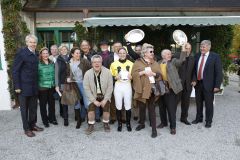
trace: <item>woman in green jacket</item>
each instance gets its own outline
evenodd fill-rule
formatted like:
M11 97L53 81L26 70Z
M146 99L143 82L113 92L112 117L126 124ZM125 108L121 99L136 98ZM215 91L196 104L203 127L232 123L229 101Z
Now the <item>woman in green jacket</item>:
M58 124L56 119L55 112L55 101L53 95L55 91L55 70L54 63L49 60L49 53L48 48L45 47L40 50L39 56L38 75L39 96L40 107L40 111L43 123L45 127L49 127L49 122L55 125L57 125ZM47 112L47 103L48 105L48 115Z

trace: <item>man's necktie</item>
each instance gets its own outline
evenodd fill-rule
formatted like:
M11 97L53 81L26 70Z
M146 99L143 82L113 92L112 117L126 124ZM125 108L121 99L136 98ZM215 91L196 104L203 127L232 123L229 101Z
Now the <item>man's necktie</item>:
M200 80L203 78L202 75L202 73L204 61L205 54L202 54L202 57L200 65L198 72L198 74L197 79Z

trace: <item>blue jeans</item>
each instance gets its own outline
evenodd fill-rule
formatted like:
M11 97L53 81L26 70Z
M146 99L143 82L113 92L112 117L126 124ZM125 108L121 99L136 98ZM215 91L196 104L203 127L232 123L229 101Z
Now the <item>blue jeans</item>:
M78 87L80 91L80 95L83 99L84 107L80 105L82 104L79 102L73 107L76 109L81 109L81 118L85 118L87 114L87 110L90 103L86 95L83 87L83 83L81 82L76 84L78 85ZM96 110L96 119L100 119L100 111L98 107Z

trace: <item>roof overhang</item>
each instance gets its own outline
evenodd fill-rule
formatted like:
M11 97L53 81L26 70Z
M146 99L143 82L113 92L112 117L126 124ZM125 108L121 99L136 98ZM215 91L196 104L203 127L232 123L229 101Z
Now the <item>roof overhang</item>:
M175 17L95 17L87 18L83 19L83 23L85 27L96 27L101 26L99 27L110 26L142 26L144 25L149 26L154 25L152 26L161 25L176 25L174 26L181 25L194 25L199 26L204 25L202 26L217 25L233 25L240 24L240 16L177 16Z

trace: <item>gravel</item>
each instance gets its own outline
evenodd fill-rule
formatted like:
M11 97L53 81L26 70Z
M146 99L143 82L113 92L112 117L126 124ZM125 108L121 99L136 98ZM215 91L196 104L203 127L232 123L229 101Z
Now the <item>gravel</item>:
M232 75L230 79L230 84L226 87L222 96L216 96L216 101L214 117L212 128L208 129L204 128L204 123L188 126L179 122L180 114L181 110L179 105L177 112L177 134L174 136L169 134L169 128L158 129L158 137L154 139L150 138L151 133L151 129L146 121L146 128L138 132L134 131L137 123L132 120L133 132L127 132L125 125L122 132L117 132L117 124L111 125L111 133L104 133L102 123L95 124L95 132L91 135L87 136L84 132L87 127L86 121L79 130L75 129L76 122L74 120L73 108L70 109L70 124L67 128L63 126L63 121L59 116L57 111L57 117L59 124L58 126L51 125L42 132L36 133L36 137L32 138L26 137L23 133L20 113L19 109L10 111L0 111L0 160L72 160L76 159L103 160L110 160L121 159L128 160L138 159L149 160L153 159L162 160L240 160L240 126L239 122L240 110L240 97L239 88L237 83L238 79L237 75ZM191 105L189 111L189 121L194 120L196 112L195 100L191 100ZM40 117L38 110L38 125L43 127ZM157 123L159 123L159 114L157 114ZM158 107L155 112L158 113Z

